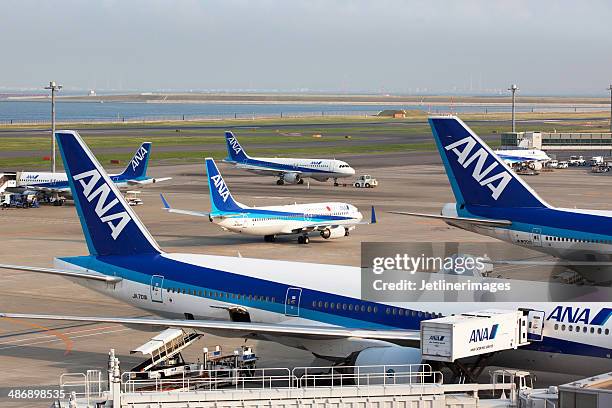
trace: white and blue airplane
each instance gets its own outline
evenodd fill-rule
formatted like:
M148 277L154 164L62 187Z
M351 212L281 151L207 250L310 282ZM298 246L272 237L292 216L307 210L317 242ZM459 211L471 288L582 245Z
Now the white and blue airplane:
M532 149L524 148L522 149L505 149L495 150L494 153L508 164L511 166L516 165L524 165L536 170L540 170L547 161L553 160L544 151L537 149Z
M326 239L333 239L347 236L358 224L362 224L363 216L354 205L338 202L331 202L259 207L250 207L235 201L229 189L212 158L205 159L212 212L204 212L171 208L167 200L160 194L165 210L174 213L196 216L205 217L225 230L250 235L264 236L265 242L274 242L277 235L298 235L298 244L309 244L309 234L317 233ZM372 220L365 223L375 223L375 212L372 206Z
M56 258L54 268L2 265L4 269L21 270L65 276L108 296L118 299L161 317L143 318L0 313L0 317L8 318L100 322L165 329L169 327L189 328L218 335L266 340L309 351L315 355L339 362L360 365L421 363L419 327L421 321L435 317L490 308L492 303L470 303L379 302L360 299L360 268L344 266L165 252L161 249L76 132L62 131L56 135L89 251L88 255ZM496 303L493 307L515 309L519 307L536 311L544 316L541 337L528 345L499 355L523 368L534 365L540 369L587 375L609 371L612 360L612 309L609 303L536 303L530 304Z
M38 172L17 172L16 186L8 188L9 191L20 192L25 192L30 191L56 197L71 198L71 192L66 173ZM171 179L172 178L155 178L147 176L147 171L151 148L151 142L144 142L136 151L134 155L122 173L110 175L111 180L122 190L125 190ZM63 202L59 199L58 204Z
M354 176L356 171L344 161L332 159L277 158L250 157L246 152L232 132L225 132L228 156L224 161L232 164L239 168L258 174L278 177L277 184L282 186L284 183L295 184L303 184L305 178L310 178L323 182L334 179L334 185L338 185L338 179Z
M564 262L551 261L549 266L566 265L592 282L603 283L612 283L612 211L604 210L572 209L555 207L546 202L497 155L459 118L452 116L442 116L429 119L435 141L446 170L456 202L444 204L440 215L426 214L399 211L394 213L440 219L451 225L560 258ZM547 262L537 262L538 266Z

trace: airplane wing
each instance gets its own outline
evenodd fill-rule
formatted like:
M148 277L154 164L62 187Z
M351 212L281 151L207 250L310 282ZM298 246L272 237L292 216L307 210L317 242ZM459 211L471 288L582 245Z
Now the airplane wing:
M235 165L238 168L253 172L254 173L265 175L272 175L279 176L283 174L294 173L300 175L302 172L297 170L289 170L281 169L269 168L258 166L243 163L239 163Z
M123 280L120 277L112 276L91 272L81 272L69 270L63 270L50 268L27 266L0 264L0 269L16 270L49 274L73 278L77 278L115 283Z
M182 320L147 318L134 318L112 317L29 314L0 313L0 318L71 321L124 324L122 325L136 326L189 328L204 331L221 332L233 335L249 337L266 335L303 337L313 339L324 339L355 338L387 341L396 344L406 346L418 346L420 339L420 332L416 330L403 330L351 329L335 326L303 325L295 325L279 323L270 324L264 323L239 322L207 320Z
M126 182L130 185L146 185L165 181L170 180L173 178L171 177L165 177L163 178L155 178L143 180L129 180Z
M512 222L508 220L486 219L463 217L455 217L439 215L408 212L394 211L389 211L389 213L395 214L438 219L451 222L455 221L458 222L465 222L487 226L498 226L502 227L511 225Z
M68 192L71 190L68 188L56 188L50 187L34 186L24 185L26 186L22 186L27 190L43 192L52 193L59 193Z
M165 210L170 213L174 213L187 215L205 217L209 217L210 213L198 211L190 210L185 210L175 209L171 208L169 204L163 195L160 192L160 196Z

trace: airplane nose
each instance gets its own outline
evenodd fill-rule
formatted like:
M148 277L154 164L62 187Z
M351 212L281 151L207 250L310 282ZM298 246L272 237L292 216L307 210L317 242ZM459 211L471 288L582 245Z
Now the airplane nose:
M351 167L350 166L347 170L347 172L349 175L353 175L355 174L355 170Z

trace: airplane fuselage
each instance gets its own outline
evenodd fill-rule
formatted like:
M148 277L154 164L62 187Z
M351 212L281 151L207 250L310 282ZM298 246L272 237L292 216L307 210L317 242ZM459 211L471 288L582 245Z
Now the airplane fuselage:
M513 219L512 224L507 227L496 227L472 224L468 222L446 221L451 225L550 255L565 260L583 262L612 262L612 211L553 208L523 208L518 211L510 209L482 208L470 211L466 209L458 210L455 203L450 203L443 206L442 215L450 217L482 217L490 219ZM575 270L591 281L605 283L612 281L612 265L587 266L578 264Z
M517 304L493 303L476 303L371 302L360 299L360 269L352 267L191 254L157 254L139 256L81 257L56 259L56 268L96 271L109 275L121 276L123 280L114 284L87 281L87 286L139 308L166 318L230 320L230 310L238 307L247 311L251 322L330 325L361 329L392 329L417 331L421 321L449 314L494 308L516 310ZM526 364L542 360L548 361L547 370L554 364L565 364L564 371L587 375L602 371L612 363L612 318L612 310L599 303L532 303L518 306L541 311L544 317L543 338L523 348L502 353L497 360L500 364L507 362ZM352 353L374 346L392 346L392 344L376 340L321 340L305 339L298 336L266 336L260 338L308 350L317 355L340 359L346 358Z
M312 178L318 181L326 181L331 178L334 179L354 176L355 172L347 163L339 160L327 159L277 158L248 158L238 162L229 161L237 167L257 174L270 174L276 172L279 174L290 173L298 174L302 178ZM287 176L285 181L292 182Z
M336 225L342 228L341 236L345 236L345 231L354 229L355 225L361 221L363 217L356 207L345 203L332 202L328 203L300 204L281 206L274 206L245 208L243 213L229 214L224 214L220 216L211 215L212 222L229 231L251 235L276 235L300 233L304 229L317 222Z

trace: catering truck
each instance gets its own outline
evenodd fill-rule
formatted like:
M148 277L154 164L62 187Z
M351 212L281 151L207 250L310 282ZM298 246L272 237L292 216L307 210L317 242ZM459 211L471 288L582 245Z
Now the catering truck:
M466 313L428 320L421 322L421 343L423 360L428 360L452 363L459 359L505 350L512 349L528 344L528 318L523 311L515 311L491 309L473 313Z

